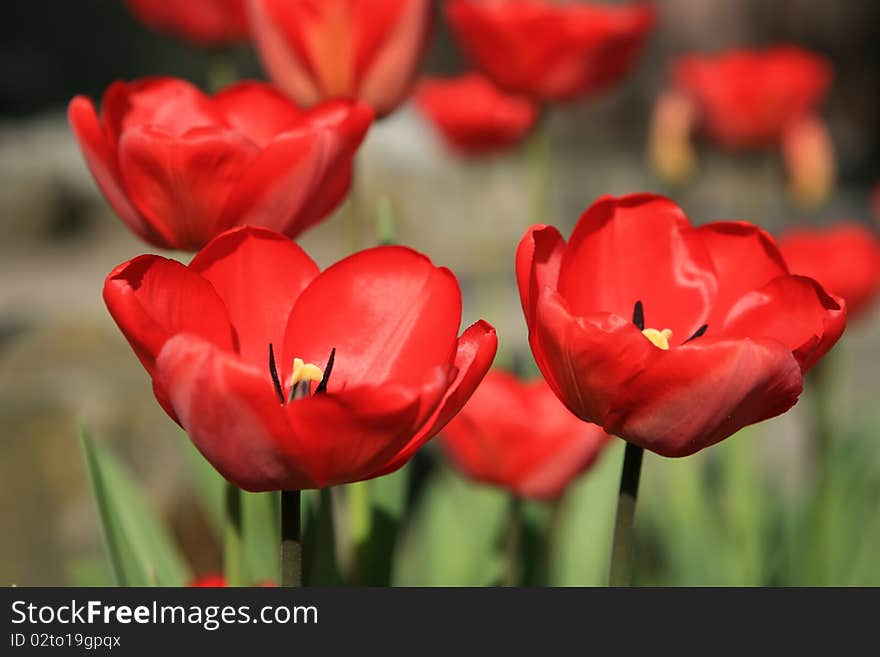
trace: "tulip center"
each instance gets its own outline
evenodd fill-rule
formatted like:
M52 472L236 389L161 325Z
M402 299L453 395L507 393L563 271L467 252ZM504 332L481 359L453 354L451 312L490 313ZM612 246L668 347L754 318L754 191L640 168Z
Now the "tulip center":
M663 350L667 350L671 347L669 341L673 334L672 330L667 328L660 330L653 328L645 328L644 309L643 305L641 301L636 301L633 313L633 323L652 344L658 348ZM708 328L708 325L704 324L684 343L687 343L702 336Z
M311 382L319 382L314 394L325 393L335 358L335 346L331 351L325 370L312 363L307 363L301 358L294 358L293 369L288 385L289 394L286 398L286 403L311 395ZM272 381L281 404L285 404L285 390L278 373L273 346L270 342L269 349L269 368Z
M663 329L662 331L652 328L642 329L642 334L654 345L659 348L665 350L669 350L669 340L672 335L672 331L669 329Z

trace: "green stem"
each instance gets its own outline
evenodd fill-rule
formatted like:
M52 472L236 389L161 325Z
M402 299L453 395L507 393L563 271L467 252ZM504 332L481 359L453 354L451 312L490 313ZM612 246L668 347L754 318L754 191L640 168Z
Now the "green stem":
M226 482L224 493L224 546L223 555L225 579L228 587L239 587L245 585L244 558L242 536L242 491L232 483Z
M523 537L522 500L513 494L510 498L509 508L508 531L506 536L505 547L507 566L502 585L510 587L518 585L521 576L520 561Z
M816 555L815 570L816 583L820 585L831 585L833 580L832 565L833 560L834 516L833 502L834 492L834 457L835 427L833 413L833 363L828 356L817 363L807 377L807 382L810 387L812 416L812 452L816 513L816 542L812 552Z
M626 447L622 472L612 550L609 584L613 587L631 586L632 580L634 518L643 454L643 448L639 447L627 442Z
M301 528L301 496L300 491L281 491L281 533L280 556L281 587L302 587L302 574L303 566Z

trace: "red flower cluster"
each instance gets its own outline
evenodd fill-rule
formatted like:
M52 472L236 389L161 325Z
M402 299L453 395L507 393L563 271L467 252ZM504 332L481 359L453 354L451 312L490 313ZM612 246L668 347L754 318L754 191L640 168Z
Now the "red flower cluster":
M391 113L405 97L427 46L430 24L430 0L250 0L253 36L264 66L274 82L301 105L309 107L328 99L358 99L370 105L380 117Z
M867 227L855 222L840 222L830 227L821 229L800 228L790 230L779 237L779 247L792 273L808 276L820 282L824 288L846 300L848 317L854 319L864 315L871 307L880 292L880 241Z
M467 475L477 480L507 488L522 497L549 500L557 499L570 483L593 464L610 438L600 427L582 421L570 413L559 401L543 379L525 383L507 372L494 370L489 372L462 411L444 428L442 445L450 460Z
M434 123L449 144L455 149L465 154L478 155L498 151L519 143L534 125L539 115L538 107L526 97L507 94L499 90L482 75L472 73L454 79L430 78L423 79L416 89L415 100L422 113Z
M445 6L447 18L459 42L471 60L502 89L512 93L524 94L543 102L571 101L607 88L631 70L655 22L654 10L650 4L607 6L580 3L558 4L544 0L450 0Z
M373 118L372 109L361 103L342 101L327 102L309 111L300 110L270 86L255 82L238 83L210 97L185 81L172 78L151 78L130 83L118 82L110 86L103 97L100 119L91 100L79 95L70 102L69 119L93 176L114 210L138 236L159 247L195 251L228 227L247 224L263 226L295 236L327 216L344 198L351 183L351 161Z
M131 10L143 23L156 30L166 32L203 46L218 46L247 39L249 30L245 0L125 0Z
M296 243L267 229L248 227L230 230L209 243L188 266L157 256L145 255L118 266L106 279L104 297L107 307L151 377L157 400L221 474L246 491L315 489L370 478L399 469L418 448L443 428L472 394L494 358L497 342L493 328L480 321L458 336L462 299L456 279L447 269L436 267L424 256L404 247L381 247L357 253L322 272Z
M716 443L745 426L783 413L795 403L802 389L802 375L833 346L844 330L846 313L843 300L826 292L815 280L791 274L772 237L758 227L744 222L718 222L694 228L675 203L652 194L601 198L583 214L567 244L553 226L533 226L522 239L516 257L517 276L533 354L549 385L573 413L634 444L666 456L685 456Z

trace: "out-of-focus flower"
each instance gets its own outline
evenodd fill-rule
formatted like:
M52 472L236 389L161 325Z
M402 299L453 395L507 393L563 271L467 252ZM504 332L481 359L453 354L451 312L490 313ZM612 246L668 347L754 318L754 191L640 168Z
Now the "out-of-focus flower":
M525 94L544 102L572 101L607 88L628 73L633 67L655 22L653 6L644 3L618 6L578 3L558 4L544 0L450 0L445 5L446 15L458 41L472 61L500 87L508 92Z
M807 276L816 280L827 290L841 297L846 301L848 318L854 319L865 314L880 292L880 240L866 227L856 222L840 221L829 227L819 229L797 228L788 231L779 237L779 247L792 273Z
M525 382L506 372L495 370L489 372L467 404L443 431L442 445L449 459L470 478L506 488L521 497L549 500L557 499L570 483L593 464L610 438L600 427L582 421L570 413L560 402L544 380Z
M227 587L227 582L224 576L218 573L214 573L199 577L188 584L189 587L200 588L220 588ZM256 584L256 586L267 588L278 587L276 583L270 581L267 581Z
M684 213L670 200L654 195L632 195L619 198L602 197L583 214L567 244L554 227L536 225L525 234L517 253L517 276L533 354L549 385L570 410L584 420L600 424L609 433L665 456L686 456L726 438L743 427L783 413L795 403L802 390L802 375L832 347L844 330L846 313L843 300L825 292L814 279L791 275L771 236L756 226L743 222L719 222L693 228Z
M672 68L672 86L659 97L652 122L649 152L653 166L663 178L672 183L682 182L693 169L694 162L679 155L692 153L692 134L698 125L721 146L733 150L782 147L794 197L804 205L814 205L825 199L833 187L835 176L835 160L829 133L818 113L832 80L831 66L825 58L794 46L783 45L760 50L732 50L716 56L689 55L680 58Z
M484 322L476 322L459 337L462 293L452 272L434 266L427 257L404 247L379 247L354 254L323 272L293 240L259 227L231 229L210 242L188 266L158 256L144 255L117 267L106 279L103 295L109 311L152 378L156 398L170 416L181 425L204 456L227 480L248 491L293 490L322 487L377 477L403 466L420 446L439 432L466 402L490 366L498 344L493 328Z
M172 34L201 46L219 46L246 40L249 34L245 0L126 0L126 4L140 21L155 30Z
M127 225L143 239L157 247L196 251L212 238L232 226L251 224L268 227L293 237L325 218L344 198L351 184L352 160L372 120L373 110L360 102L332 101L305 112L267 84L252 82L238 83L211 97L185 81L172 78L152 78L129 83L115 82L103 95L100 119L90 98L77 96L69 104L68 117L90 170L111 206Z
M389 114L405 99L426 48L430 31L431 0L249 0L253 37L266 70L274 82L301 105L309 107L328 99L356 99L369 103L380 117Z
M539 111L536 105L526 97L507 94L499 90L484 76L472 73L454 79L434 78L423 79L416 88L415 99L420 110L437 128L448 144L461 153L472 155L491 153L511 147L521 142L538 119Z

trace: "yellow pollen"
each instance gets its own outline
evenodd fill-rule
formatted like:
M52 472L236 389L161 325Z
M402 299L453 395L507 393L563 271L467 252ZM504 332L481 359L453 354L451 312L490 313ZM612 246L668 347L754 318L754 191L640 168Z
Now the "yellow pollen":
M669 350L669 340L672 335L672 331L669 329L664 329L661 331L651 328L647 328L642 331L643 335L654 345L659 348L665 350Z
M289 388L292 388L302 381L311 381L320 382L323 377L323 371L317 366L310 363L306 363L300 358L294 358L293 371L290 380Z

